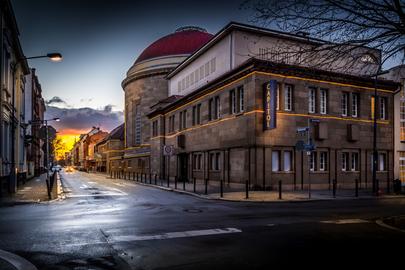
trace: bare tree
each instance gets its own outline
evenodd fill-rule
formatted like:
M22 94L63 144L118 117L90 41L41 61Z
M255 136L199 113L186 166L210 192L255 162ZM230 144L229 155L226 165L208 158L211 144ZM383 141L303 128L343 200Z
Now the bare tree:
M351 55L354 64L360 56L362 61L377 62L379 67L389 59L395 59L403 61L405 45L405 4L403 0L247 0L241 6L252 11L252 22L269 27L277 28L281 30L327 41L321 45L313 46L305 53L315 55L321 53L324 57L322 64L330 64L344 56ZM373 53L366 55L352 52L362 48L375 49L378 57ZM379 53L377 50L381 50L381 57ZM351 65L346 63L347 67Z

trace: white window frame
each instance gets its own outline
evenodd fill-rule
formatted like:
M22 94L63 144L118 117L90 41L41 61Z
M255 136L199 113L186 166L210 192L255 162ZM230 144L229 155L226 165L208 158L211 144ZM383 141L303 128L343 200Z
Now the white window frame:
M316 152L314 151L313 150L309 156L309 168L311 172L316 171Z
M357 118L358 116L359 97L359 94L357 93L352 93L352 103L351 116Z
M346 92L342 92L341 99L341 115L343 116L347 116L348 114L348 93Z
M238 111L240 112L244 112L244 88L245 87L241 86L237 88L238 92L238 98L239 104L238 102L239 106Z
M351 155L351 171L358 171L359 159L359 154L356 152L352 152Z
M348 153L346 152L342 152L341 155L341 170L344 171L348 171Z
M327 152L323 151L321 152L320 153L320 159L319 170L322 171L327 171Z
M308 112L311 113L315 113L316 111L316 88L311 87L309 88L308 105Z
M287 84L285 84L284 91L284 110L287 111L292 111L292 101L293 89L293 85Z
M386 171L386 157L387 157L385 153L379 153L378 156L378 171Z
M380 97L380 119L382 120L386 120L386 98L384 97Z
M320 114L327 114L327 89L320 89Z

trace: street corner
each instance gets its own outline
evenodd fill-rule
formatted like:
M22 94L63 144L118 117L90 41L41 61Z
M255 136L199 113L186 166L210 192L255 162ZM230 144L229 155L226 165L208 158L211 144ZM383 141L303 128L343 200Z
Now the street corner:
M399 232L405 233L405 215L401 215L399 216L395 216L382 218L377 220L376 223L381 226L385 228Z

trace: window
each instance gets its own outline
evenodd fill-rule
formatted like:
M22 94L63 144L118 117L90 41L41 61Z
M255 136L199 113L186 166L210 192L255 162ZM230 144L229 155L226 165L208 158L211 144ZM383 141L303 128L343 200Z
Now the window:
M319 170L322 171L327 171L328 169L328 163L327 156L327 152L320 152L320 162L319 167L320 165Z
M352 153L351 154L351 171L358 171L359 169L359 154L355 152L354 152Z
M290 151L284 151L284 171L292 171L292 152Z
M158 136L158 122L156 119L154 122L153 120L152 129L152 136L154 137Z
M207 77L209 74L210 66L208 61L206 64L205 62L205 76L203 77Z
M196 154L194 154L193 157L193 169L196 170L201 170L202 166L201 162L202 160L202 154L200 153Z
M327 100L327 90L325 89L321 89L320 92L320 113L323 114L327 114L327 105L328 107Z
M198 105L193 106L192 113L192 126L201 124L201 119L200 115L201 109L201 104L196 104Z
M236 112L236 94L234 89L230 91L230 112L231 114L235 114Z
M286 84L284 90L284 107L285 111L292 111L292 104L293 87L292 85Z
M210 61L210 69L211 67L210 73L214 73L216 70L216 58L212 58Z
M221 97L217 96L215 98L215 106L214 115L214 119L216 119L220 118L220 98Z
M214 100L212 97L210 100L209 98L208 111L208 119L209 121L213 120L213 114L214 104Z
M309 94L308 105L308 109L309 113L315 113L316 109L316 88L311 88L313 87L309 88Z
M384 153L380 153L378 159L378 170L381 171L386 171L386 154Z
M174 125L175 121L175 115L173 115L169 117L169 132L174 132L174 128L175 124Z
M243 86L239 86L241 87L238 87L238 99L239 109L238 107L239 112L243 112L244 110L244 90Z
M347 152L343 152L341 155L342 161L341 159L342 165L342 171L347 171L348 169L348 154Z
M187 110L183 110L185 111L180 112L179 123L179 130L183 130L186 129L187 115Z
M220 153L218 152L216 153L210 153L210 170L217 171L219 171L220 165Z
M358 117L358 113L359 99L359 94L357 93L352 93L352 104L351 113L352 117Z
M316 152L314 152L312 151L309 157L309 167L310 171L316 171Z
M280 169L280 161L279 163L280 156L280 152L278 151L272 151L272 171L275 172L279 171Z
M348 93L344 93L346 92L342 93L341 100L341 115L343 116L347 116L348 114Z
M386 116L386 105L387 101L385 97L380 97L380 105L379 103L380 111L380 118L381 120L385 120L387 119Z

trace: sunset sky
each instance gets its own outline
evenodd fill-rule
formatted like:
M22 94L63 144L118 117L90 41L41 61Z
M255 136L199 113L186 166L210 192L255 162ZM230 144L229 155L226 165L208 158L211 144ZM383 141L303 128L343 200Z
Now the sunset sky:
M123 122L124 93L120 85L127 71L141 52L150 44L159 38L173 32L179 27L193 25L205 28L211 33L215 33L231 21L247 22L248 15L239 8L241 1L230 2L202 1L197 9L194 1L156 1L114 0L105 1L81 0L58 1L50 0L12 0L20 32L21 43L26 56L44 55L49 52L61 52L64 58L61 63L54 63L44 59L29 60L30 66L36 69L48 107L46 118L60 117L61 121L52 123L59 133L66 136L73 142L75 135L88 132L92 126L99 126L108 132ZM212 10L213 2L216 8Z

